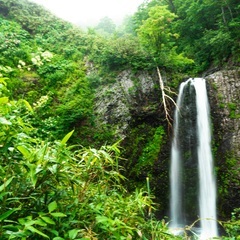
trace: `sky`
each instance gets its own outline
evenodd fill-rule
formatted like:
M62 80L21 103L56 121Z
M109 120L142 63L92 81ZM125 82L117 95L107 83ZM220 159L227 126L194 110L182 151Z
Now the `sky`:
M120 24L126 15L130 15L137 11L138 6L145 0L30 0L43 6L49 10L57 16L78 25L85 26L96 26L100 19L106 16L110 17L116 24Z

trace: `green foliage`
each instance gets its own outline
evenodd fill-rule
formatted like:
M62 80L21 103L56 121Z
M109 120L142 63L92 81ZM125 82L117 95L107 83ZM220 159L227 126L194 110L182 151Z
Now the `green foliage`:
M170 27L171 22L176 18L176 15L170 12L167 8L167 6L156 6L149 9L149 16L138 29L138 35L142 44L146 46L152 53L155 56L160 54L165 45L169 45L169 44L173 45L172 43L177 36L177 34L173 33Z
M208 68L212 64L220 66L231 60L231 64L235 64L239 62L238 54L239 56L239 31L237 31L240 23L239 18L239 4L236 0L230 1L216 1L206 0L202 1L184 0L165 1L161 0L155 0L151 1L145 1L139 8L133 17L135 25L135 29L141 29L143 25L150 21L149 19L153 18L152 8L167 8L171 14L175 14L175 18L170 24L172 33L177 33L179 37L170 42L174 43L175 41L177 48L177 53L182 52L186 56L194 60L196 71L202 71ZM158 13L163 19L164 14L159 11ZM154 33L155 35L161 32L156 30ZM154 38L150 41L157 41L157 38ZM164 26L163 22L159 28ZM148 28L153 28L150 24Z
M237 104L235 103L228 103L228 107L230 112L230 118L235 119L236 119L240 118L240 113L237 113Z
M28 238L41 239L124 239L140 238L147 239L153 236L157 239L161 236L166 236L166 239L171 239L167 232L167 226L164 222L158 223L152 215L153 207L152 195L142 190L137 190L130 195L123 187L122 183L125 179L120 173L121 168L119 164L120 152L117 144L110 146L103 146L99 150L91 148L79 148L75 146L66 146L74 131L69 132L61 141L50 142L44 141L36 136L31 138L32 127L29 120L33 110L25 100L11 101L2 93L0 100L0 110L1 118L0 125L1 129L0 150L1 155L0 168L1 173L0 182L0 200L1 204L0 215L0 227L1 239L24 239ZM150 222L146 222L145 218L151 216Z
M92 112L92 92L88 81L85 77L85 72L82 60L83 51L82 47L85 43L82 37L81 30L55 17L41 7L27 1L23 0L16 3L13 1L1 1L1 8L7 9L5 17L11 18L11 22L1 17L0 26L1 34L0 43L0 76L8 77L12 80L8 80L9 97L17 99L24 95L31 104L35 104L35 110L38 114L33 117L33 124L39 134L44 138L54 138L64 135L74 127L83 125L83 120L87 125ZM43 104L42 99L47 99Z
M61 118L61 126L68 129L78 125L82 123L80 122L85 119L91 115L92 113L93 101L93 97L92 92L89 88L87 79L83 77L82 77L78 79L76 79L74 84L72 84L71 88L68 88L65 92L61 98L61 103L58 107L57 109L57 113Z
M191 57L197 64L195 71L203 70L213 63L221 64L233 56L233 61L239 61L239 4L236 0L225 1L159 0L145 1L134 16L128 20L123 29L110 36L101 36L91 29L85 33L78 28L57 18L36 4L23 0L0 0L0 155L0 233L1 239L119 239L180 239L168 234L167 223L155 219L153 213L153 201L150 191L133 190L130 194L123 186L125 178L121 174L124 170L119 166L120 154L117 145L100 147L96 149L91 147L83 148L78 145L99 145L106 142L112 143L115 138L111 126L96 127L94 123L93 104L94 95L93 88L114 81L117 71L128 68L135 70L150 70L155 68L156 63L174 74L178 74L179 69L187 69L191 62L183 56ZM143 124L132 130L125 150L131 158L126 163L128 174L134 176L134 180L144 182L147 175L151 176L153 164L156 160L163 144L165 134L162 127L156 128ZM237 181L236 157L228 157L225 169L219 169L219 192L222 198L228 199L229 191L240 184ZM233 220L225 225L229 237L233 238L239 234L239 230L236 211ZM158 185L161 181L161 198L166 188L163 182L168 178L162 168L158 179L154 180ZM228 105L231 118L237 118L235 103ZM92 72L86 77L85 64L89 60L96 74ZM78 143L68 147L67 142ZM168 83L177 85L179 81ZM166 207L161 205L158 209Z
M127 140L127 145L130 141L132 146L125 149L131 153L126 152L128 159L127 163L125 164L127 171L127 175L129 179L129 182L127 186L130 190L140 186L142 187L145 182L146 177L150 179L150 186L156 197L156 202L159 203L158 208L159 213L161 210L163 215L168 205L165 200L168 194L168 186L169 182L168 177L168 161L161 158L161 154L165 151L166 134L163 126L156 127L150 126L146 124L143 124L132 130L130 136ZM161 185L158 184L161 182Z
M100 20L98 24L95 28L98 30L105 32L109 34L113 34L115 32L116 26L111 18L107 17L105 17L101 19Z
M142 150L144 149L146 142L151 141L150 139L151 139L154 133L154 129L146 124L141 124L132 128L131 132L127 137L127 141L125 142L131 142L131 146L127 148L126 146L125 149L125 154L129 157L129 161L125 164L128 171L129 176L134 175L136 174L132 174L132 172L134 167L138 162L139 156L143 155L142 154ZM143 180L145 183L145 180L146 176L145 175Z
M91 35L95 40L92 45L91 48L90 60L99 66L100 65L105 71L109 72L109 70L114 71L129 68L136 70L137 69L149 69L153 68L153 62L150 58L148 53L141 48L138 38L131 35L125 35L120 37L116 36L111 37L106 39L101 36L94 34Z
M165 67L172 69L177 67L179 68L188 64L194 63L189 59L184 57L183 54L178 54L176 50L176 39L178 38L178 34L173 31L171 23L176 17L176 15L168 10L166 6L156 6L149 9L149 16L137 30L140 41L143 45L151 54L157 66Z
M166 139L166 135L163 126L155 127L145 123L144 124L140 124L135 127L131 129L131 133L127 135L127 139L123 142L127 145L123 145L124 149L124 156L127 156L128 161L122 163L126 169L126 176L130 179L127 185L128 189L132 190L139 186L142 187L145 183L146 177L149 177L151 185L155 192L157 186L159 186L159 180L156 176L154 172L156 169L156 163L158 163L159 155L163 149L164 144ZM164 199L163 194L158 193L158 203L160 203L160 206L158 206L158 210L163 207L164 209L163 203ZM165 188L163 183L168 182L168 176L164 175L161 173L161 185L160 189ZM159 167L165 172L163 167L159 163ZM129 142L132 144L129 147Z
M74 70L74 67L73 67L71 62L69 61L57 58L53 58L51 62L52 63L45 64L39 67L37 71L39 75L39 76L43 78L45 83L46 83L48 88L54 87L55 89L57 85L61 85L65 80L69 74L70 75Z
M133 16L133 27L135 31L142 25L143 21L147 20L149 16L149 12L150 8L157 6L161 6L166 5L165 1L161 0L150 0L152 1L146 0L139 6L138 10Z
M236 208L232 213L232 215L231 220L230 220L227 222L223 222L221 223L223 226L227 234L228 235L222 238L224 240L238 240L240 235L240 209L238 208Z
M21 28L21 26L13 22L9 21L6 20L0 17L0 65L14 67L18 65L19 60L28 61L29 61L29 44L31 40L29 34Z
M131 34L135 36L136 36L135 31L135 26L133 16L125 16L125 18L124 18L122 23L118 28L118 34L122 35Z
M189 54L195 59L195 61L199 66L199 70L203 70L209 67L214 62L215 65L221 65L228 61L229 57L238 55L238 51L236 47L239 39L239 34L236 35L236 28L239 27L239 7L237 1L194 1L176 0L174 2L176 13L179 17L178 21L176 21L176 27L180 34L179 42L180 46L180 49ZM232 57L235 59L236 62L236 57Z
M239 191L239 168L238 163L239 159L236 156L229 152L226 153L226 158L223 163L219 163L220 169L219 167L217 172L218 178L218 195L221 202L219 205L221 208L224 204L224 209L219 208L221 212L229 214L226 218L229 218L230 212L231 213L235 207L239 205L238 199Z
M164 141L165 132L163 127L161 126L157 128L156 128L155 132L153 136L145 146L139 159L138 163L134 167L137 174L145 169L153 166L154 162L156 162L158 158L159 152L160 154L161 146L163 145Z

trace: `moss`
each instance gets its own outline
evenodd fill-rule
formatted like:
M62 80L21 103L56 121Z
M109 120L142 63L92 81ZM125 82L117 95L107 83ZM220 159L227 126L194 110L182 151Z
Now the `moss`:
M156 127L152 126L148 123L143 123L134 126L129 133L122 146L125 151L123 156L128 160L123 163L126 170L125 174L127 178L132 180L128 184L128 188L131 189L136 187L143 187L146 183L146 177L152 179L154 164L157 162L159 154L162 145L165 141L165 132L163 127L161 126Z
M225 108L225 104L224 103L220 103L219 106L222 110L223 109Z
M155 161L157 161L159 153L161 149L161 147L164 142L165 131L164 130L162 126L158 126L160 127L156 128L155 132L152 138L148 141L143 150L138 162L135 167L135 172L138 174L140 174L141 170L149 167L152 167Z
M219 93L217 96L219 100L223 100L224 97L223 94Z
M213 83L211 84L214 90L217 90L218 88L217 84L215 82L211 82ZM222 99L222 96L217 96L221 99Z
M228 108L230 112L229 118L230 117L232 119L236 119L240 118L240 114L237 113L237 105L238 104L234 103L230 102L232 103L228 103Z
M222 162L220 167L217 168L218 182L218 191L219 205L220 215L224 217L229 217L234 208L238 207L240 203L238 197L240 191L239 180L239 159L232 153L230 152L226 154L226 159Z

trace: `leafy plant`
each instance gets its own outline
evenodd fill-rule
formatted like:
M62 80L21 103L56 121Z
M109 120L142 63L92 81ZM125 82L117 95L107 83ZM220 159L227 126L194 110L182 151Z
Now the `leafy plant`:
M136 171L138 172L147 167L152 167L154 163L158 158L158 155L160 151L162 144L163 146L164 140L165 132L162 126L161 126L157 128L156 129L152 139L147 143L140 157L139 156L139 160L135 167Z
M178 54L176 48L176 41L179 35L172 27L171 23L177 16L173 13L168 10L166 6L155 6L149 9L149 16L142 24L137 30L138 36L142 45L149 51L155 62L156 66L166 67L167 68L180 67L193 63L193 61L183 56L183 54Z
M69 132L61 141L48 142L32 135L31 116L33 109L25 100L11 101L3 95L0 99L0 114L6 117L1 117L1 145L0 152L2 156L0 163L0 200L1 204L0 215L0 231L2 239L24 239L28 238L41 239L94 239L127 239L151 236L152 226L147 224L145 219L149 217L153 218L153 201L150 193L143 190L137 190L130 194L126 190L121 183L126 180L121 174L122 168L119 164L120 154L118 143L108 146L102 146L99 150L91 148L82 148L78 146L66 146L74 131ZM163 234L168 230L164 227ZM1 84L5 84L4 79Z
M225 232L226 230L227 236L223 237L224 240L238 240L240 235L240 209L238 208L236 208L232 213L232 215L231 220L227 221L228 222L224 222L220 223L223 225Z

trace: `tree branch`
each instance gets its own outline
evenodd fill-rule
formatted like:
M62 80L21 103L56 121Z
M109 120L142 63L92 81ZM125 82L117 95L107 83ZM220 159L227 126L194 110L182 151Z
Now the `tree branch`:
M167 99L169 99L177 108L177 106L174 100L170 96L165 93L166 91L170 93L173 93L177 95L175 92L171 91L169 87L165 87L164 84L159 68L157 66L157 70L159 81L160 87L162 95L162 100L164 108L165 116L166 121L167 119L168 127L172 127L172 123L171 123L173 119L171 118L168 107L167 106Z

